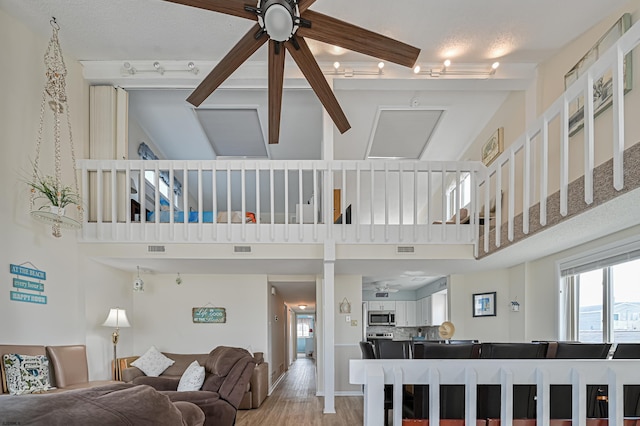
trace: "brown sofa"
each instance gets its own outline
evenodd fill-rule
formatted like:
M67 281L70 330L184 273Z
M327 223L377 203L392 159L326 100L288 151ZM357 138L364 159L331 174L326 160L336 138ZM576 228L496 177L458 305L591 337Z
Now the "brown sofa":
M235 422L237 410L247 390L256 362L249 352L244 349L222 346L218 346L207 355L197 354L188 355L165 353L163 354L176 362L158 377L148 377L140 370L135 367L130 367L123 370L123 379L132 383L148 385L165 395L173 402L182 401L192 402L202 409L205 415L205 426L232 426ZM205 368L205 379L201 389L197 391L176 391L182 374L194 359Z
M193 403L185 402L171 402L168 397L147 386L139 386L122 383L118 383L105 386L54 393L21 395L0 395L0 424L44 426L60 425L67 426L105 425L168 426L202 426L205 419L203 411Z
M268 371L269 367L268 363L264 361L263 352L254 352L254 358L256 365L238 408L239 409L254 409L259 408L268 395L269 385ZM179 354L163 352L164 355L176 362L166 370L157 378L150 378L156 384L152 385L157 388L163 387L166 379L167 386L172 389L175 389L176 379L178 381L188 366L196 359L200 365L205 365L207 359L210 354ZM135 367L129 365L139 357L135 356L121 359L122 374L123 381L135 383L148 383L142 379L135 381L139 377L146 377L142 371Z
M50 346L34 345L0 345L0 374L2 382L2 393L8 393L4 364L1 360L5 354L38 355L46 355L49 361L51 386L56 387L56 390L68 390L79 389L118 383L110 380L102 381L89 381L86 351L85 345Z

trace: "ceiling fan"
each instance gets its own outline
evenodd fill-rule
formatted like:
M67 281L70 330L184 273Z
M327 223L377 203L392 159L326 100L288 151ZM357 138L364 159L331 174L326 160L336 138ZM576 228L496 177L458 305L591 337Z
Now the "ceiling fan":
M400 291L396 288L391 287L387 284L386 284L382 286L377 286L374 288L378 291L376 292L390 293L394 293Z
M343 133L351 127L305 40L309 38L412 68L420 53L419 49L382 35L308 9L316 0L257 0L257 6L249 5L243 0L164 0L176 3L257 21L256 25L250 29L200 84L186 100L197 107L264 43L269 41L268 72L269 144L278 143L284 73L285 49L290 53L339 131Z

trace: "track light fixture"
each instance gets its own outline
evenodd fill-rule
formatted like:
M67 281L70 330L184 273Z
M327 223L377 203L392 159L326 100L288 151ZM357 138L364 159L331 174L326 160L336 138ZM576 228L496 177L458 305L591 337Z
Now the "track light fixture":
M167 73L187 72L196 75L199 73L199 69L193 61L188 62L185 68L172 68L174 67L167 68L158 61L153 62L150 67L142 63L135 66L128 61L123 63L122 70L123 75L132 75L143 73L156 73L160 75Z
M422 70L420 65L416 65L413 70L414 74L425 75L434 78L453 76L488 78L494 75L500 64L498 61L494 62L488 70L479 69L478 67L463 69L451 69L452 63L450 59L445 59L441 68L433 68Z
M333 70L329 71L323 71L324 74L329 75L341 75L345 77L352 77L358 75L382 75L384 66L385 66L384 62L378 62L376 70L359 70L348 67L343 67L340 62L337 61L333 63Z

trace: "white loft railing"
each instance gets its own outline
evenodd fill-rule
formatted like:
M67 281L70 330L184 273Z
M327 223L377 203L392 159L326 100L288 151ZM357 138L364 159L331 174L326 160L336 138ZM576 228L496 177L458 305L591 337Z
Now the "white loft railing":
M527 235L531 226L529 208L540 200L540 226L547 225L547 199L550 188L560 191L560 214L566 217L568 209L569 168L571 152L569 148L569 104L579 97L593 99L593 82L610 70L612 75L612 147L614 189L623 189L624 113L624 58L640 41L640 23L636 23L594 64L551 105L534 124L487 168L475 162L291 161L160 161L81 160L84 199L88 202L82 234L84 241L319 242L329 239L342 242L474 244L476 257L479 253L480 229L484 242L484 251L488 253L492 236L494 245L500 248L503 222L506 218L507 239L513 242L516 213L516 193L522 194L522 233ZM169 194L173 193L174 176L181 180L184 195L176 206L171 203L168 213L155 215L151 222L141 213L139 223L130 221L131 191L128 183L132 177L139 182L138 199L143 200L141 210L160 212L159 171L168 172ZM594 108L590 101L584 106L584 201L593 204L594 146ZM452 212L460 212L460 196L451 203L446 196L452 185L460 189L462 177L471 174L470 225L461 224L458 213L453 224L445 224ZM333 225L333 188L341 188L341 212L345 220L351 205L351 224ZM243 218L248 210L256 213L256 224L232 223L234 210ZM552 175L549 169L553 153L549 150L550 141L559 145L559 165ZM150 187L141 184L145 171L153 171L157 183ZM297 205L311 202L311 218L305 216L307 209ZM227 212L226 220L217 220L219 211ZM507 198L506 214L502 201L503 193ZM489 209L497 198L495 213ZM495 223L495 230L491 232L491 226L478 225ZM146 191L152 195L149 202L146 198ZM557 181L550 181L557 174Z
M490 199L501 198L501 194L506 193L508 201L507 212L503 212L504 207L500 201L496 203L494 240L496 248L501 246L501 226L506 215L507 239L514 241L515 193L522 190L522 232L528 235L530 226L529 209L535 204L533 186L534 180L539 186L537 198L540 203L539 221L541 226L547 226L547 201L549 186L560 191L560 214L565 217L568 212L569 167L571 152L569 148L569 104L581 96L585 99L593 99L594 82L609 71L612 76L612 116L613 187L619 191L624 187L623 174L623 153L625 145L624 100L624 59L640 42L640 23L636 23L576 81L512 144L491 164L485 179L478 180L477 199L484 207L484 212L475 211L477 215L491 216L489 209ZM586 102L583 110L584 132L584 201L589 205L593 203L595 111L593 102ZM549 142L552 138L559 141L559 160L558 181L550 182L549 164L552 157L558 155L549 151ZM489 252L490 236L490 226L483 227L485 252ZM505 169L508 176L506 186L503 192L503 173ZM550 123L556 123L551 128L558 131L550 135ZM516 176L522 183L521 188L516 186ZM522 167L516 167L517 161L522 161Z
M470 176L472 186L484 175L485 167L479 162L442 162L284 161L239 160L205 161L80 160L84 199L87 205L82 235L84 241L192 242L321 242L327 239L344 242L472 244L477 233L474 224L467 224L458 216L447 224L447 219L461 207L460 197L452 201L446 198L451 187L460 189L464 176ZM340 188L339 212L343 216L339 224L334 224L334 188ZM254 213L255 223L245 222L246 213ZM183 195L174 196L178 181Z
M477 385L501 385L501 425L512 425L513 409L513 385L537 385L536 409L538 426L550 426L550 385L572 385L572 425L586 426L587 385L608 385L608 425L623 425L624 385L640 385L640 371L637 360L564 360L552 359L510 360L506 359L492 360L488 359L474 360L413 360L350 360L350 384L364 385L364 426L382 426L384 422L384 384L393 385L393 425L402 425L402 389L404 384L429 385L429 424L435 426L439 425L440 394L432 390L439 390L441 385L465 385L465 425L476 425L477 401Z

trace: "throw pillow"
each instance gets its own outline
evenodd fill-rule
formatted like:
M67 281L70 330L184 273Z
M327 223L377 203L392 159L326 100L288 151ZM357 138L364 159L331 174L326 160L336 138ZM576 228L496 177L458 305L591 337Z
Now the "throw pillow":
M204 367L199 365L198 361L193 361L187 368L181 377L180 381L177 388L177 391L195 391L200 390L204 382L205 376L205 371Z
M48 358L43 355L34 356L14 354L4 354L3 361L7 384L7 388L10 394L15 395L40 392L45 391L51 388L49 376L49 365Z
M161 353L155 346L151 346L147 352L139 358L130 364L138 368L148 376L153 377L157 377L175 362Z

